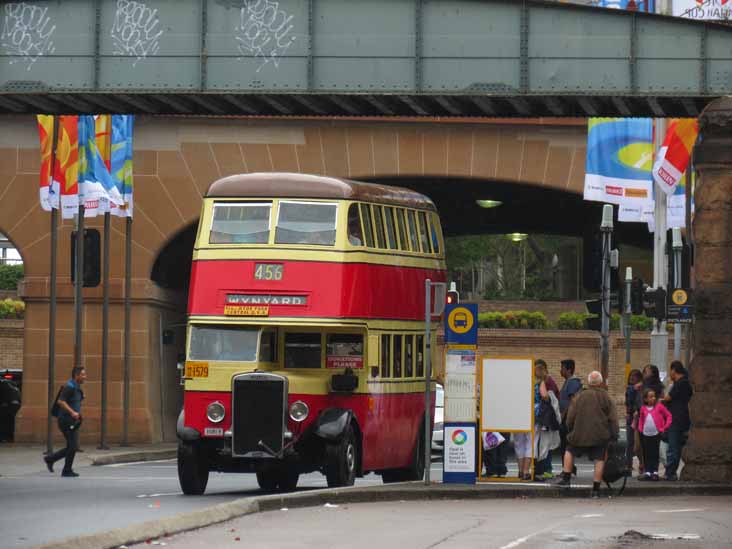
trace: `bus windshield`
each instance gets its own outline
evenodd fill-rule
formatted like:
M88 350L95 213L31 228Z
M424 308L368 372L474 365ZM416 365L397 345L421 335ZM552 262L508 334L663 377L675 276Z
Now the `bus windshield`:
M299 244L334 245L336 234L336 219L337 205L333 203L299 202L290 201L280 201L275 238L275 244Z
M232 327L216 325L194 325L191 329L189 355L190 360L255 361L257 356L257 347L259 336L259 329L246 327Z

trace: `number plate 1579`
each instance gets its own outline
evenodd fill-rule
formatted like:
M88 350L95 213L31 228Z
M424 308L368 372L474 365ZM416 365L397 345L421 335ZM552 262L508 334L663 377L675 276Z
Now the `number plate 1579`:
M185 377L190 378L207 378L209 374L209 368L207 363L187 362L185 372Z

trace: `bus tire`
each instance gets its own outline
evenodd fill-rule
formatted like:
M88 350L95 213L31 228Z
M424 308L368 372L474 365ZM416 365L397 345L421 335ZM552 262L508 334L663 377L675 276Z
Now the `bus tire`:
M202 495L205 491L207 485L209 474L209 469L205 454L200 445L182 442L179 442L177 456L178 473L179 481L182 490L185 495Z
M358 458L358 449L352 427L349 425L344 430L341 439L335 442L326 444L326 456L325 470L328 487L335 487L352 486L355 481Z
M280 492L291 492L296 489L299 478L299 473L291 471L281 471L278 476L278 480L277 482Z
M278 483L278 477L276 472L268 471L261 471L256 473L257 482L260 488L261 489L266 492L273 492L277 489Z

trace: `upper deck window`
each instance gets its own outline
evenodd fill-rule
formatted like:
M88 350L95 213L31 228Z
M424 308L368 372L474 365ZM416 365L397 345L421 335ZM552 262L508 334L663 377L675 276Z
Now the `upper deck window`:
M361 227L361 221L358 204L355 203L350 205L348 212L348 240L351 245L356 246L362 246L364 242L364 239Z
M331 203L280 201L275 237L275 244L303 244L326 245L330 246L335 245L337 204Z
M218 203L214 205L212 225L208 243L215 244L243 243L252 244L266 244L269 239L271 203Z
M393 208L391 207L384 207L384 218L386 230L388 248L393 249L397 249L397 244L396 229L395 231Z
M361 216L363 220L363 224L365 237L366 246L370 247L374 247L374 236L372 226L372 219L370 206L367 204L360 204Z
M420 234L421 251L424 253L431 253L432 251L430 245L430 239L428 231L428 226L426 218L426 213L423 211L419 211L418 215Z
M259 336L259 330L255 328L234 327L211 325L194 325L191 329L189 355L190 360L231 361L255 361L257 356L257 347Z
M286 333L284 343L284 364L285 368L321 368L321 338L320 333L310 332L304 333Z

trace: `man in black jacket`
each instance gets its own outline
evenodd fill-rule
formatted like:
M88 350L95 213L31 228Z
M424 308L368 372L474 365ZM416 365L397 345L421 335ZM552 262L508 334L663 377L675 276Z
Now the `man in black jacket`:
M64 387L58 399L60 411L58 418L58 424L66 441L66 447L49 456L43 457L49 472L53 472L53 465L56 461L66 458L62 473L63 477L76 477L80 476L72 468L75 455L79 447L79 430L81 423L81 406L84 396L81 386L86 381L86 371L84 367L75 366L72 370L71 378Z
M689 402L693 394L693 390L689 381L687 371L680 361L673 361L670 366L670 376L673 384L667 395L662 399L672 416L672 425L667 431L668 450L667 448L665 480L672 481L678 480L677 473L680 462L681 452L687 440L690 427Z

